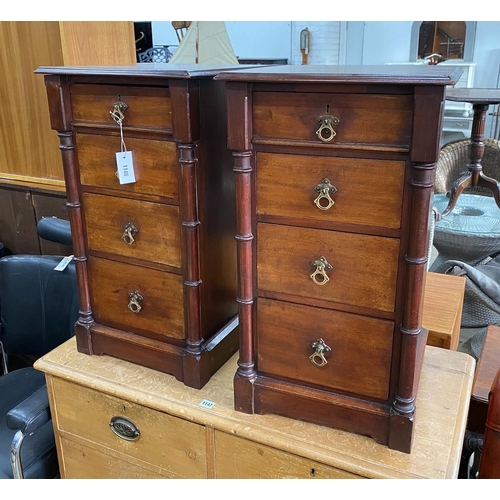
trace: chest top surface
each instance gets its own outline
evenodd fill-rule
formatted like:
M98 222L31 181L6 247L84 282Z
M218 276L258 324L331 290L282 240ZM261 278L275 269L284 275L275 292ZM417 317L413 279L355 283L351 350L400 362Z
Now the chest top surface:
M396 83L412 85L424 84L443 85L453 85L457 82L463 71L459 68L423 65L419 66L394 65L360 66L336 66L332 65L312 66L288 65L284 66L265 66L246 69L236 72L222 70L215 78L216 80L237 81L260 81L264 82L277 81L297 82L368 83Z

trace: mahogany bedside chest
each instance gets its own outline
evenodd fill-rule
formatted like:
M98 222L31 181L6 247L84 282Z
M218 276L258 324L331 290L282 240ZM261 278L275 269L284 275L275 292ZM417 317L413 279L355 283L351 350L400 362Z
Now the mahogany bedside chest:
M78 279L81 314L75 329L78 351L88 354L107 354L171 374L191 387L201 388L215 371L238 349L237 306L234 182L231 157L226 144L226 103L223 83L212 81L221 66L148 64L102 67L41 67L36 72L44 74L50 111L51 125L60 138Z
M238 368L234 379L235 409L248 413L274 413L367 435L393 449L410 453L416 407L415 400L427 331L420 326L429 233L429 224L435 167L439 151L445 86L454 84L462 72L443 66L423 66L416 67L400 66L291 66L256 68L237 72L222 72L214 79L226 82L228 110L228 146L233 152L236 183L240 342Z

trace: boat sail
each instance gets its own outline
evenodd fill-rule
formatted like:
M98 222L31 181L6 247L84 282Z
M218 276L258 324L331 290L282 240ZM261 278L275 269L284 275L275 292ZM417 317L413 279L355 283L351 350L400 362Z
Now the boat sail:
M169 63L183 64L196 63L238 64L238 60L235 55L223 21L192 21L185 35L169 61Z

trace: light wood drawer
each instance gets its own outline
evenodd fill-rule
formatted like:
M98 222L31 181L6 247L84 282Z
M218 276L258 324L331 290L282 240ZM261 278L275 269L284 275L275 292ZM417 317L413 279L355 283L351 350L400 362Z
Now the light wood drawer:
M354 393L385 400L388 396L394 328L394 322L359 315L266 299L259 297L257 303L257 340L258 348L257 368L259 372L293 380L309 383L328 388ZM323 354L327 363L322 366L315 365L309 356L314 355L314 361L319 364L323 362L321 357L311 345L320 339L332 350Z
M112 396L54 377L53 384L55 399L56 419L59 432L64 433L63 437L77 436L87 441L90 448L102 446L155 466L157 471L160 468L182 477L206 478L207 474L205 430L203 426ZM131 421L139 428L140 436L136 441L128 441L116 435L110 428L110 421L114 416L125 417ZM74 468L80 469L80 464Z
M271 215L312 220L322 222L337 222L349 224L362 224L382 227L399 228L401 224L401 211L405 163L401 161L370 160L334 157L260 153L256 157L257 191L257 214ZM320 188L325 178L329 180L333 192L328 194L335 203L325 210L319 208L314 201L320 194L316 187ZM325 196L317 201L324 208L330 203Z
M361 479L362 477L318 462L244 439L240 437L230 435L219 431L215 431L216 478L223 479L280 479L284 478L293 479L317 478L322 479Z
M113 109L113 104L122 100L128 107L124 112L123 128L135 127L172 130L172 119L170 93L168 87L122 86L118 85L75 84L71 85L71 96L74 125L90 123L95 123L108 126L120 130L110 113Z
M156 479L175 478L175 475L162 475L136 463L132 463L109 454L101 452L93 448L71 440L61 438L61 459L63 464L62 469L63 479ZM159 467L155 467L156 472Z
M259 223L257 227L258 290L324 300L389 312L395 311L396 284L399 255L399 240L397 239L359 234ZM326 271L330 281L320 285L316 284L310 276L318 269L312 263L323 257L334 268ZM322 279L321 275L316 275L317 282Z
M413 115L413 97L408 95L396 95L313 93L253 92L253 139L265 139L301 141L325 145L341 145L359 148L360 146L397 147L407 150L410 143ZM317 119L325 114L336 117L340 122L333 127L336 134L331 141L325 143L319 139L316 133L321 126Z
M120 151L120 136L76 134L76 140L81 186L99 187L114 190L118 192L162 196L171 198L173 203L178 203L178 179L177 175L178 165L176 155L176 146L174 142L147 139L125 138L127 149L132 152L136 182L128 184L120 184L116 174L117 169L116 158L116 153Z
M179 208L176 206L88 193L84 193L83 198L88 246L90 252L95 251L168 265L179 268L181 264L181 256ZM132 224L135 229L129 234L133 234L134 242L126 235L125 239L131 244L126 243L123 238L128 224Z
M98 323L128 331L148 331L168 337L184 339L183 279L180 275L140 267L100 258L89 257L89 265L94 317ZM128 307L131 300L130 296L135 290L143 299L137 301L141 307L138 313L132 312Z

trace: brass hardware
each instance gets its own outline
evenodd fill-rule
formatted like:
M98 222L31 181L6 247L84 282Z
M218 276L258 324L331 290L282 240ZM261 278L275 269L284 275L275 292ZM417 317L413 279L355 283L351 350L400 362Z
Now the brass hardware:
M333 268L327 261L325 257L321 256L320 258L312 262L310 265L315 266L315 270L310 276L314 283L318 285L323 285L327 283L330 279L326 273L326 271L332 270ZM318 280L318 276L322 276L320 280Z
M336 135L336 131L332 127L338 124L340 120L336 117L331 115L321 115L317 120L320 124L320 126L316 133L318 137L321 141L326 143L332 141ZM326 136L324 135L326 132Z
M315 350L315 351L309 358L313 364L319 367L326 365L328 361L327 361L323 353L327 353L331 351L331 347L327 346L322 338L320 338L311 344L311 348ZM319 361L317 360L319 357Z
M125 117L124 112L127 108L128 110L128 105L124 102L120 100L119 100L113 104L112 109L110 113L112 117L116 122L120 124L124 119Z
M331 184L328 178L324 178L321 183L314 188L319 194L314 201L317 207L322 210L327 210L333 206L334 202L330 195L334 194L338 190L335 186ZM326 200L326 204L322 204L325 202Z
M124 232L122 236L122 240L128 245L132 245L135 241L134 237L139 231L132 222L128 222L124 227Z
M111 418L109 425L112 431L119 437L126 440L131 441L135 441L139 439L140 435L140 431L136 424L130 420L126 418L118 416L115 416Z
M140 304L143 300L144 299L142 295L140 295L138 291L134 290L129 296L130 300L128 307L133 313L139 313L142 308Z

